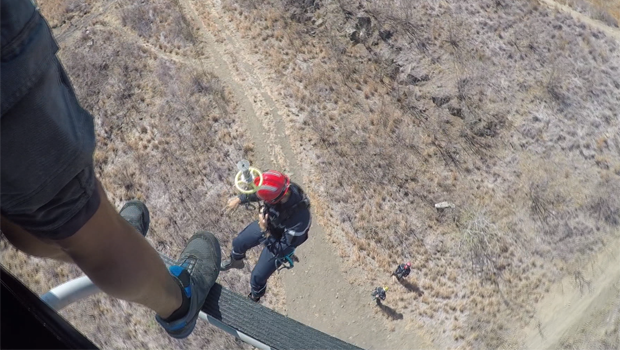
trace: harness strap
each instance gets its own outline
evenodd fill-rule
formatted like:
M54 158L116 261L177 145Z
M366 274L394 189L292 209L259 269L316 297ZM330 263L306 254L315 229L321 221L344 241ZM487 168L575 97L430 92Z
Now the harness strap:
M292 258L295 252L294 248L293 251L286 255L275 259L276 271L280 272L279 271L285 268L290 269L294 267L294 262Z

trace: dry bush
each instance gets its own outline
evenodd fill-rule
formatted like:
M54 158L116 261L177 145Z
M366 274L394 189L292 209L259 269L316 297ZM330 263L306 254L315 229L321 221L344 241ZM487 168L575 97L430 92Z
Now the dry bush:
M282 3L283 10L289 13L290 18L297 22L304 22L312 18L308 14L313 13L314 9L320 7L320 2L316 0L283 0Z
M191 25L181 10L178 0L167 1L157 0L150 0L135 4L133 1L121 1L121 21L122 25L130 28L134 31L141 37L148 41L162 46L169 49L175 48L177 49L189 47L194 44L196 40L192 31Z
M593 207L594 199L586 199L595 188L595 185L584 181L578 186L579 180L575 178L558 176L557 170L566 165L552 161L542 164L539 160L532 163L526 162L531 169L527 170L524 178L529 179L527 186L528 190L527 195L529 212L535 223L533 229L537 231L533 237L548 244L549 249L539 249L543 246L531 250L537 255L543 254L548 256L552 256L566 262L574 261L580 254L588 254L601 246L603 236L599 233L608 231L601 229L602 225L598 223L589 209ZM590 202L589 208L585 205L585 200Z
M86 16L92 11L97 2L92 0L54 0L52 1L41 1L35 2L37 6L44 15L49 24L52 29L56 29L57 27L61 27L68 23Z
M546 89L552 100L558 104L561 109L568 109L571 105L570 96L565 92L565 88L564 86L566 78L562 75L561 71L555 68L552 70L546 85Z
M605 224L615 228L616 227L620 226L620 198L617 193L620 193L620 181L608 182L610 181L602 181L595 190L591 198L588 206L592 216L601 224Z
M510 326L496 321L507 314L519 322L527 322L536 293L544 291L559 272L550 261L560 256L564 261L594 251L608 231L595 229L590 210L603 213L616 207L584 206L587 191L598 174L593 170L618 158L604 143L597 150L588 142L600 133L599 126L618 132L617 112L620 104L614 95L620 87L618 44L561 13L553 14L533 1L459 1L391 2L380 1L323 3L291 21L291 2L272 0L241 13L236 1L227 0L228 15L247 38L266 38L253 48L268 57L277 57L272 66L283 86L282 98L293 114L288 126L300 132L291 135L311 148L298 154L308 160L308 179L320 178L321 186L310 183L308 188L334 218L326 220L329 231L338 232L341 252L356 251L349 258L368 262L370 279L392 269L394 262L410 256L421 276L418 282L426 300L437 311L449 289L462 290L469 317L462 322L464 329L478 334L457 343L493 348L502 344ZM493 209L471 229L465 241L447 234L458 231L455 220L446 220L435 211L432 204L448 199L465 208L476 202ZM517 169L522 153L546 160L561 153L567 162L549 171L567 178L546 178ZM472 264L485 272L502 271L492 284L469 283L467 277L447 279L443 287L437 287L439 271L458 271ZM442 328L451 317L447 315L424 309L420 323ZM274 16L283 35L276 41L269 33ZM574 187L578 182L582 187L574 197L557 189L562 186ZM473 296L483 292L489 303L470 304ZM469 257L455 248L469 241ZM438 262L450 257L447 266Z
M531 202L530 208L532 215L538 219L542 224L548 224L549 220L555 216L557 216L558 209L561 210L566 206L567 199L560 193L549 186L550 179L537 179L529 185L529 189L528 196Z
M487 216L484 212L468 214L469 218L464 218L465 221L461 230L461 239L460 248L466 252L470 260L472 271L484 280L495 279L500 272L502 271L498 269L498 261L501 253L507 251L509 242L506 241L506 235L499 232L497 226L490 222Z

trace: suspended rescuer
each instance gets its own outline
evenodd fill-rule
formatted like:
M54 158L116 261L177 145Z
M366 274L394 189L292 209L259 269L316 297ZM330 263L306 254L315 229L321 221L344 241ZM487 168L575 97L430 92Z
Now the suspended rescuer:
M306 241L311 224L310 202L299 185L293 183L287 175L274 170L270 170L263 173L263 182L256 192L251 194L241 194L230 199L227 206L229 210L233 210L241 204L253 202L261 202L258 219L244 228L232 242L232 250L229 258L222 261L221 270L225 271L233 268L240 269L244 267L244 259L248 250L261 244L265 245L252 272L250 281L251 291L248 297L255 301L259 301L266 291L267 280L285 261L286 257L290 257L294 253L295 249ZM259 185L259 179L255 178L254 183Z

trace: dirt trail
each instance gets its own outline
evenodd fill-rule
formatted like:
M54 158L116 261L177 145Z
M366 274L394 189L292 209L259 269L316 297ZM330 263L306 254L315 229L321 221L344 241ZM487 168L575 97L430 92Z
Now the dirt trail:
M310 239L296 252L301 261L293 270L283 272L286 298L286 309L289 316L303 323L366 349L393 349L430 348L429 342L423 341L410 330L400 327L391 333L388 329L384 315L375 313L369 294L370 290L362 290L348 282L350 276L343 273L340 268L343 262L327 239L324 230L318 222L314 220ZM263 65L258 57L252 55L249 43L239 36L233 28L229 27L221 15L221 4L217 1L199 1L185 0L180 2L189 17L196 22L211 54L204 62L206 68L212 70L233 92L241 107L240 114L244 117L248 130L252 135L258 157L257 161L261 167L274 166L292 174L293 180L303 185L302 170L290 145L282 115L288 111L272 95L278 90L265 79L269 74L260 71Z
M199 34L209 50L199 57L188 57L166 52L137 37L141 46L156 54L212 71L233 93L252 138L257 157L254 161L262 167L274 167L291 173L294 181L303 184L302 169L291 147L282 116L288 113L274 94L277 89L267 78L269 74L258 56L252 54L251 47L221 16L221 5L218 0L181 0L180 4L186 14L198 27ZM424 349L432 347L432 343L409 329L399 325L394 332L387 329L386 315L375 312L369 297L369 288L363 290L348 282L356 273L344 273L341 269L342 261L327 238L323 227L315 219L311 233L311 239L296 252L301 261L293 270L283 272L286 300L286 309L289 316L303 323L367 349ZM618 302L617 298L620 287L620 239L611 242L589 262L581 267L580 274L568 276L554 286L548 294L538 302L535 315L529 325L515 336L516 343L522 344L522 349L555 349L561 347L561 341L568 335L584 330L591 335L604 332L608 326L605 318L610 305ZM543 4L558 9L620 41L620 30L606 25L553 0L539 0ZM113 1L73 25L57 36L57 40L62 42L113 5Z
M574 17L594 28L599 29L607 35L620 41L620 29L609 26L605 24L575 10L566 5L560 4L553 0L538 0L542 3L552 8L557 8L562 11L572 15Z
M518 337L523 349L552 349L561 348L561 342L568 336L582 330L591 335L603 332L608 326L605 319L611 305L617 302L618 291L620 287L620 262L618 258L620 254L620 239L615 239L607 244L605 248L571 275L564 278L542 299L538 303L536 315L529 324ZM540 0L542 3L570 14L575 18L594 28L601 30L607 35L620 41L620 30L606 25L553 0Z
M293 180L303 185L303 172L290 145L282 115L287 110L272 95L277 89L264 79L269 74L258 70L264 69L259 57L251 55L250 44L238 35L221 17L221 5L218 0L181 0L179 4L185 14L197 27L198 35L208 49L198 57L189 57L161 50L136 35L127 32L122 35L132 36L144 48L157 55L213 72L226 85L230 88L239 106L239 113L244 119L248 131L251 135L257 157L254 161L262 167L272 167L282 169L291 175ZM390 331L386 322L387 315L378 312L370 300L370 287L363 290L348 282L357 276L354 272L345 273L341 270L342 262L333 245L328 241L323 227L314 219L309 240L296 252L301 261L292 270L283 272L286 298L285 307L289 316L303 323L366 349L425 349L432 348L431 342L417 335L412 329L402 326ZM105 13L117 1L113 1L75 23L56 36L59 42L66 40L97 17ZM115 30L101 27L100 29Z
M523 333L523 349L552 349L559 348L563 337L574 333L580 329L586 329L590 335L605 329L605 323L603 319L611 304L616 301L620 284L620 262L618 258L620 254L620 238L608 243L604 249L573 274L562 279L538 304L537 313Z
M298 252L301 262L292 270L284 272L283 280L285 285L287 311L289 316L304 323L362 347L370 349L396 349L429 348L432 344L412 331L399 327L393 332L388 331L384 314L375 314L368 296L369 292L347 282L351 276L340 270L342 262L334 247L328 240L322 228L315 219L310 239ZM251 47L221 16L221 5L218 0L184 0L183 4L200 23L203 34L214 54L208 66L234 91L236 99L241 105L248 129L252 135L261 166L276 166L292 173L295 181L303 183L301 168L287 138L283 117L288 112L273 95L277 89L268 79L269 75L258 57L252 54ZM620 280L620 262L616 261L620 253L620 239L609 245L581 269L582 279L571 276L565 278L543 299L538 303L537 312L531 323L517 336L524 349L553 349L559 346L564 335L585 327L588 331L595 332L605 323L601 317L610 304L615 301ZM556 7L611 37L620 40L620 30L610 27L553 0L540 0L546 5Z

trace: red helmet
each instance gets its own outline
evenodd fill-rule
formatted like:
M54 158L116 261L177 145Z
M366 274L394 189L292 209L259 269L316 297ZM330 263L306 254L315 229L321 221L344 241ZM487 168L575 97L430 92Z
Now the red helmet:
M287 176L275 170L270 170L263 173L263 182L256 193L258 198L269 204L274 204L281 200L288 191L290 184L290 178ZM255 186L259 184L260 179L258 177L254 179Z
M406 265L406 267L411 267L411 263L409 262L407 262Z

